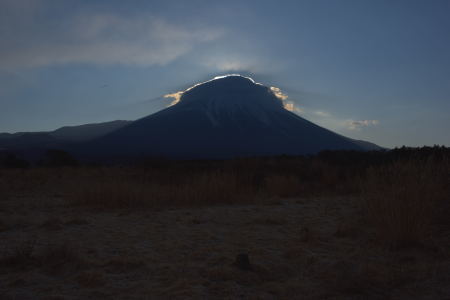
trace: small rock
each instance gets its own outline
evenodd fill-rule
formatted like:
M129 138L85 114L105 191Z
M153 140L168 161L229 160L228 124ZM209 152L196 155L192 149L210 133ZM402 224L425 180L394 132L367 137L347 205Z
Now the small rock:
M253 269L251 264L250 263L248 254L244 253L243 253L236 255L236 261L235 259L234 265L241 270L248 271Z
M303 242L307 242L311 240L311 233L308 227L302 227L300 231L300 241Z

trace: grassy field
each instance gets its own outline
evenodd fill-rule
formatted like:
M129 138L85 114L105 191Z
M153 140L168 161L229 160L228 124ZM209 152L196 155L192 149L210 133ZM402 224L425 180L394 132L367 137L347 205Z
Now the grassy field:
M189 298L236 299L444 299L450 297L450 163L448 156L424 155L380 159L377 155L358 157L336 154L314 157L286 157L200 162L153 161L125 166L36 167L21 169L0 169L0 299L87 299L117 298L122 299ZM235 259L240 254L248 255L250 262L249 270Z

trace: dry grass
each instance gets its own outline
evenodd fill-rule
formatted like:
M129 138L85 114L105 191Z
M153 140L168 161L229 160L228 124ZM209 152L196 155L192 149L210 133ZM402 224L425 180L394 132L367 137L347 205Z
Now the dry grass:
M252 203L256 199L261 200L328 193L333 195L338 189L345 190L348 184L341 181L342 177L338 176L336 167L315 161L305 163L304 159L253 159L219 162L175 162L160 166L96 167L34 168L24 170L0 169L0 197L7 194L29 196L58 197L68 200L69 204L108 209L119 209L140 208L157 209L176 206L190 206L241 203Z
M181 206L189 207L203 205L228 204L250 202L254 200L255 192L252 188L241 181L239 177L234 174L221 172L211 172L194 175L181 181L167 184L155 182L151 180L135 179L122 176L101 177L97 179L95 183L88 181L83 181L78 183L75 189L70 191L71 193L70 197L73 204L91 207L96 207L106 209L120 209L149 208L158 209L166 207Z
M103 268L110 273L123 273L145 267L145 261L130 257L126 256L121 256L119 257L115 257L109 260L103 264Z
M48 197L59 197L71 205L103 209L159 209L181 206L185 207L223 204L265 202L281 198L315 196L349 195L358 193L358 186L355 181L365 169L333 165L314 159L308 162L294 159L260 160L242 160L219 163L212 162L186 165L181 164L170 164L164 167L90 167L68 168L36 168L25 170L0 170L0 197L6 199L7 195L24 195ZM366 201L366 210L377 226L397 228L398 214L403 214L403 225L399 228L409 228L414 232L419 231L412 226L425 229L420 220L425 220L434 206L433 201L423 201L423 199L440 197L444 190L436 178L449 171L442 165L436 164L430 165L416 160L408 162L398 162L392 165L369 168L366 175L361 176L363 194ZM397 229L405 233L407 229ZM376 218L377 214L383 217Z
M257 205L230 205L157 211L130 211L126 213L112 211L77 209L61 206L56 198L50 211L59 218L41 218L49 210L49 206L33 212L42 216L25 229L3 233L4 244L11 248L0 262L0 298L22 299L24 294L47 296L60 295L65 298L88 299L106 298L123 299L162 298L227 299L295 299L301 296L307 299L407 299L425 297L438 299L448 291L450 267L446 244L441 241L442 253L438 256L425 249L419 248L391 251L374 243L370 232L366 230L367 221L362 218L354 220L358 198L323 198L305 199L298 204L296 199L284 199L281 206ZM241 253L248 253L252 269L247 271L235 266L236 256ZM21 240L33 240L34 235L40 239L32 247ZM62 227L54 232L54 224ZM71 225L88 223L84 226Z
M366 177L362 182L362 190L364 202L364 209L371 223L375 225L379 239L384 241L391 247L395 248L415 244L424 244L431 234L431 226L444 201L449 201L448 186L448 174L450 169L448 162L420 161L414 161L398 162L385 166L370 168Z
M302 190L302 186L299 178L291 175L281 175L274 175L268 176L265 180L265 189L266 193L272 196L287 197L291 197L296 196L300 194Z
M0 265L1 265L9 270L28 270L36 267L44 269L49 273L55 273L63 271L65 266L66 267L70 265L77 268L84 263L78 254L77 250L70 244L66 243L50 244L38 251L36 248L37 243L35 239L24 241L9 249L4 249L1 257L0 258Z
M79 285L84 288L97 288L102 286L105 285L105 278L104 273L97 271L83 271L78 275L76 279Z
M37 256L37 258L42 266L53 269L61 269L63 265L74 264L79 265L84 263L82 259L79 255L77 247L75 247L70 243L59 243L57 244L51 244L46 246Z
M50 217L41 224L40 226L45 229L51 231L55 231L59 230L63 228L63 222L57 217Z
M156 165L95 167L33 168L24 170L0 169L0 197L7 194L28 196L57 197L67 200L70 205L107 209L159 209L176 206L191 206L242 203L252 203L257 199L261 201L271 201L275 198L297 197L306 195L329 194L353 192L349 187L348 181L344 182L337 167L314 159L307 161L303 158L261 158L257 159L245 159L217 162L168 162Z
M277 226L281 226L286 225L286 220L281 219L283 218L276 217L272 217L268 216L270 217L260 217L252 219L247 222L247 224L252 225L258 225Z
M3 249L3 253L0 259L0 264L4 267L18 269L22 269L28 267L34 263L34 256L36 240L29 240L29 241L25 241L14 247L9 249Z
M115 298L122 299L163 298L294 299L300 296L309 299L380 299L439 298L450 291L449 223L448 196L449 163L433 161L399 161L367 169L358 165L329 165L325 162L296 159L261 159L223 162L192 162L187 167L181 162L161 166L53 168L33 168L26 170L0 170L0 184L10 199L0 203L0 235L4 242L0 249L0 298L21 299L28 294L81 299ZM240 270L234 263L239 253L248 253L252 270ZM430 247L401 247L418 243L437 246L435 250ZM436 223L440 214L447 227ZM356 192L363 190L363 202ZM428 237L434 235L432 244ZM392 251L385 244L397 249Z
M7 182L6 174L0 171L0 203L1 201L5 201L9 198L7 186L6 180Z

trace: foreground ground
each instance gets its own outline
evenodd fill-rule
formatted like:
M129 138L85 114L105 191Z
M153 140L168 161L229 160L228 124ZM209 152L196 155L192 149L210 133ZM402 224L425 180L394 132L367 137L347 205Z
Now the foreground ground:
M358 197L341 197L275 198L256 204L202 206L204 207L152 210L101 210L70 205L65 197L57 195L42 197L18 193L0 202L0 238L1 242L0 281L0 299L7 299L203 299L450 299L450 235L443 233L420 245L392 250L378 242L372 229L364 223ZM244 270L234 263L237 255L242 253L249 255L252 270Z

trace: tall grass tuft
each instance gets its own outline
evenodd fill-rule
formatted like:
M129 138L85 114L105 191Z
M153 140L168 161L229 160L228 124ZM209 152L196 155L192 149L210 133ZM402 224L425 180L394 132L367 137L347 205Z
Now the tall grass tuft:
M361 186L362 190L364 209L371 223L375 225L378 238L393 248L397 248L412 245L424 244L431 233L431 226L441 206L448 198L447 176L450 169L447 161L419 160L400 161L387 165L369 168Z

